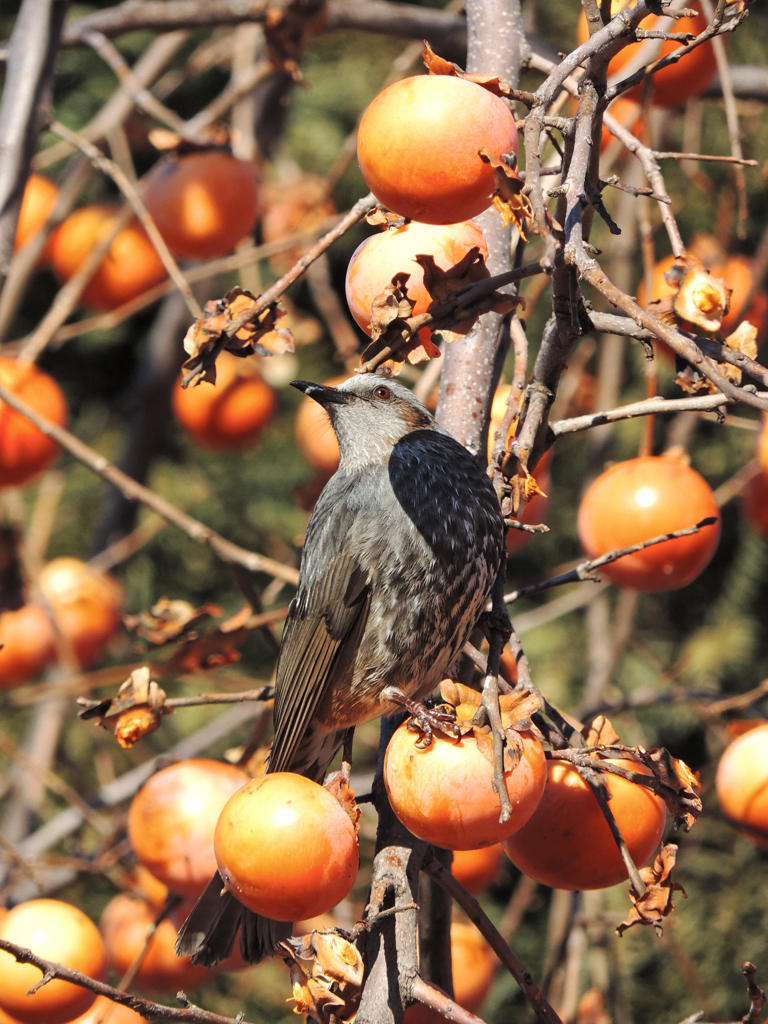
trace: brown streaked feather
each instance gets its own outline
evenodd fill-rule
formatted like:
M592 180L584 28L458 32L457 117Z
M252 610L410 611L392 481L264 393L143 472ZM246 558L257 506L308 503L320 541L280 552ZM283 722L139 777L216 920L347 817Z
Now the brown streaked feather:
M369 605L369 585L367 575L355 558L340 552L331 561L322 577L295 599L286 622L276 674L275 729L269 764L269 772L292 770L295 756L328 690L351 669L367 617Z

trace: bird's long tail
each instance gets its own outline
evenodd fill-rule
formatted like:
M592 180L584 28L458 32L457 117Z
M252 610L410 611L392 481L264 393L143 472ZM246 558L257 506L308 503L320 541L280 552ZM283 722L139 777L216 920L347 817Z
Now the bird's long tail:
M225 889L220 875L216 872L180 929L175 949L178 956L190 957L194 963L212 966L228 957L232 951L237 934L240 929L240 948L246 962L256 963L273 954L277 945L291 935L292 923L272 920L247 909Z

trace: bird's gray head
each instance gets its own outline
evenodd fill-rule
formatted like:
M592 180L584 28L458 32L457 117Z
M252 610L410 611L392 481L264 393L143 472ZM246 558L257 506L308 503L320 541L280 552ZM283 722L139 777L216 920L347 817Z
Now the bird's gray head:
M322 405L328 414L339 442L342 470L386 460L395 443L412 431L424 429L435 429L435 422L429 411L401 383L388 377L370 373L363 373L351 377L335 387L299 380L290 383Z

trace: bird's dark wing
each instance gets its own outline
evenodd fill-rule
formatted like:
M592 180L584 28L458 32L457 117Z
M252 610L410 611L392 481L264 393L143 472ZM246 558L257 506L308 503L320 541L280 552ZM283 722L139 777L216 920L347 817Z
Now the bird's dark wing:
M193 957L194 962L211 966L230 955L241 921L244 908L225 888L220 874L216 872L180 928L175 948L177 955Z
M299 750L325 693L351 669L367 619L370 600L370 585L367 573L352 556L342 552L330 559L320 575L299 592L287 619L276 671L275 728L269 763L269 772L295 770Z

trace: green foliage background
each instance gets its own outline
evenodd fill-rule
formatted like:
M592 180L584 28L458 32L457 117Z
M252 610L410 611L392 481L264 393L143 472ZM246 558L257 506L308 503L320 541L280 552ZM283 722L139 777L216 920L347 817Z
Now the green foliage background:
M752 959L768 982L768 924L765 907L768 855L737 835L720 819L712 788L715 762L726 741L724 721L708 716L706 700L661 700L664 694L741 694L768 676L768 541L749 527L736 496L723 507L723 542L707 572L685 590L639 597L633 635L619 659L605 702L646 696L648 705L612 716L626 741L665 746L701 773L705 805L704 819L680 843L679 876L687 891L661 938L635 929L618 939L612 929L625 913L622 888L573 900L583 952L582 988L606 978L612 1018L619 1022L676 1022L701 1009L709 1020L738 1019L748 1007L739 964ZM294 493L313 479L295 444L292 426L300 396L282 386L276 417L258 446L225 456L200 449L172 420L159 442L149 482L153 488L235 542L278 558L295 557L307 517ZM302 61L303 84L291 91L283 137L272 163L290 160L318 174L329 173L366 103L380 89L404 43L381 36L337 32L312 38ZM71 430L109 458L117 459L135 403L135 379L147 357L148 335L155 308L104 332L89 333L45 354L41 364L62 383L71 405ZM663 169L684 238L712 230L732 249L752 256L765 231L768 116L762 102L740 103L746 154L760 163L746 172L749 218L739 234L733 169L725 164L680 165L666 160ZM625 422L598 440L581 433L560 440L553 453L549 533L535 538L510 561L510 586L543 579L581 556L574 523L582 485L606 461L630 457L638 451L644 423ZM127 611L136 613L164 595L235 612L244 600L231 574L208 550L167 526L116 571L125 587ZM178 712L134 750L121 752L110 736L78 720L72 705L53 769L87 799L105 778L163 753L210 716L208 708ZM522 632L536 683L553 702L573 713L584 712L584 680L589 667L582 610ZM103 513L106 491L101 480L63 454L55 467L64 485L47 554L93 555L91 529ZM218 976L192 997L207 1008L257 1021L293 1020L285 1002L288 988L281 965L270 964L235 976ZM62 51L56 68L55 116L73 130L84 127L116 85L112 74L91 50L80 48ZM752 456L756 420L750 411L736 410L724 425L699 419L691 438L691 460L715 488L727 482ZM722 101L707 99L656 116L661 149L683 149L685 139L700 133L700 152L729 152ZM551 956L551 935L569 899L538 889L510 942L538 979L543 978ZM236 689L270 677L274 653L259 634L251 636L236 664L199 678L183 677L167 685L173 695L213 689ZM575 0L526 5L527 24L553 47L565 51L573 45L579 6ZM765 65L768 60L768 10L756 5L745 27L727 41L731 62ZM49 682L0 695L3 731L23 737L38 699L51 699ZM182 117L193 115L225 81L226 68L188 78L167 101ZM26 335L56 292L57 283L41 269L12 327L10 341ZM531 1017L512 980L500 976L481 1014L491 1023ZM62 894L97 916L115 889L114 879L86 871ZM339 371L328 335L298 352L294 376L322 379ZM644 360L638 346L623 341L621 400L642 397ZM483 902L499 920L520 879L507 863ZM59 857L90 858L101 848L102 838L87 829L53 851ZM350 232L330 253L332 276L341 295L346 264L364 229ZM353 160L334 188L339 208L345 208L365 190ZM30 519L42 492L34 485L5 501L7 517ZM524 313L533 350L549 311L547 290ZM152 37L136 32L117 41L120 52L132 64ZM361 729L358 769L371 766L375 755L376 728ZM106 664L128 662L143 656L126 640L117 641ZM512 608L513 619L523 623L551 597L544 596ZM299 284L289 295L301 311L316 316L307 286ZM635 201L652 220L658 253L666 252L656 212L647 200ZM82 201L113 195L110 185L95 175ZM38 812L39 821L52 817L66 802L49 793ZM174 65L182 69L204 33L193 33ZM222 295L234 279L213 282L203 299ZM593 240L610 254L611 237L597 224ZM669 422L654 425L657 451L665 445ZM147 149L135 154L139 173L154 158ZM247 740L246 727L211 754ZM609 589L604 600L613 611L621 596ZM372 843L374 821L365 818L365 844ZM605 202L613 213L619 193L608 189ZM0 20L6 38L14 19L7 13ZM102 7L73 5L71 16ZM677 393L666 370L664 394ZM744 710L743 717L763 716L763 707ZM364 871L354 897L364 899ZM524 86L533 88L540 79L526 74ZM596 373L597 349L586 368ZM632 286L642 274L637 256ZM114 821L119 831L124 807Z

